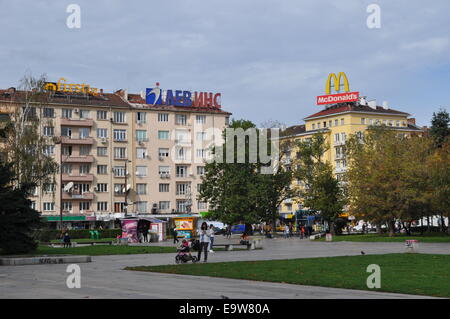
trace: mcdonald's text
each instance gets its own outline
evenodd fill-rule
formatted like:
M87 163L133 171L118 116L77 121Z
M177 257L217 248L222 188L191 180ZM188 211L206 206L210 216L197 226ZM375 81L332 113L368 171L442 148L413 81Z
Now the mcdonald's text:
M347 92L345 93L335 94L329 95L317 96L317 105L321 105L339 103L350 102L357 101L359 98L359 92Z

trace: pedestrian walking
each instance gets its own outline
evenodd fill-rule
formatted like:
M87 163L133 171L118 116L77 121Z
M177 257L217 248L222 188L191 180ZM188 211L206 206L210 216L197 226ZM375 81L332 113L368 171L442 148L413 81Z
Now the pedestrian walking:
M226 234L226 238L229 239L230 239L232 234L231 227L232 229L231 225L228 225L227 227Z
M286 240L289 236L289 227L290 226L286 225L284 227L284 238L286 238Z
M144 228L142 232L143 240L144 244L146 242L148 242L148 229Z
M301 239L304 239L305 237L305 228L303 225L301 228Z
M198 253L197 260L200 261L202 251L204 251L204 262L207 262L208 248L208 247L210 240L207 222L203 222L200 229L199 233L200 237L199 242L200 240L200 247Z
M209 228L209 236L210 240L209 247L209 252L213 253L215 251L213 251L214 235L214 227L212 223Z
M69 248L71 245L71 240L69 234L66 232L63 238L63 248Z
M176 226L172 229L173 243L175 244L179 242L178 237L177 239L178 234Z

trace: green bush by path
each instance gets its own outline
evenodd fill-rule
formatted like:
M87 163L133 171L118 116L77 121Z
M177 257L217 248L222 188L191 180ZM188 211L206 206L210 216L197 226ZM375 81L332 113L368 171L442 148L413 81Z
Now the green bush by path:
M420 242L431 243L450 243L450 236L440 233L429 233L424 235L416 234L411 236L401 235L390 237L386 234L368 234L360 235L362 234L343 235L333 236L333 241L342 241L365 242L404 242L407 240L418 240L420 245ZM326 241L325 237L321 237L323 238L317 239L317 241Z
M46 229L42 230L36 231L35 238L41 242L49 242L58 239L61 233L61 230L53 230ZM86 239L90 238L90 230L86 229L82 229L78 230L69 230L67 231L72 240L75 239L86 238ZM122 230L117 228L115 229L109 229L97 230L100 234L100 238L117 238L117 236L122 234Z
M87 255L91 256L108 255L138 254L168 253L176 253L176 247L154 246L132 246L110 245L97 245L80 247L62 248L56 248L40 245L36 251L31 254L34 255Z
M372 255L318 258L283 260L255 261L239 262L186 264L178 265L127 267L126 270L147 271L187 275L206 276L253 280L328 287L390 292L409 294L425 295L450 298L450 255L412 254L387 254L385 255ZM366 283L367 277L371 274L365 271L370 264L378 264L381 268L381 289L369 289Z

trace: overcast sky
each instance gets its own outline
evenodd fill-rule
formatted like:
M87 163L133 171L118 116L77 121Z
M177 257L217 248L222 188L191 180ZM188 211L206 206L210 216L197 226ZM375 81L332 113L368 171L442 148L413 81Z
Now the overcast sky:
M416 117L419 125L429 125L432 113L442 107L450 111L450 0L388 0L369 1L363 0L172 0L158 1L118 0L72 1L57 0L0 0L0 88L17 86L20 78L27 72L37 76L45 72L52 81L64 76L68 83L86 83L110 92L122 88L138 93L158 81L163 89L221 92L223 109L233 113L233 117L249 119L258 124L270 119L281 121L288 125L303 123L303 118L322 109L314 103L316 96L325 94L325 82L329 73L342 71L347 74L351 89L379 102L388 101L391 108L407 112ZM381 8L381 29L369 29L365 23L369 14L365 11L370 3L377 3ZM69 29L66 25L68 4L77 3L81 8L81 29Z

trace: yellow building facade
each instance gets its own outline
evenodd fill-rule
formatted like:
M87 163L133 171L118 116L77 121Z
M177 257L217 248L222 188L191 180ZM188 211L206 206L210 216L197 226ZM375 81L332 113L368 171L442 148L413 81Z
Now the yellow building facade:
M423 132L421 128L415 125L415 120L410 118L410 114L388 108L386 103L382 106L378 106L373 102L358 101L356 102L340 103L326 107L320 111L305 118L305 124L288 127L281 133L280 140L280 146L284 142L289 141L291 145L296 145L293 142L306 140L315 134L320 133L324 134L329 147L324 155L324 159L332 164L335 175L340 181L347 168L347 162L344 155L343 147L351 135L363 135L365 130L372 125L385 125L393 129L406 136L416 133ZM280 215L285 218L292 218L297 211L304 209L300 198L292 198L284 201L279 208ZM285 153L283 161L287 166L294 165L299 152L294 146ZM297 187L300 183L294 180L292 187Z

